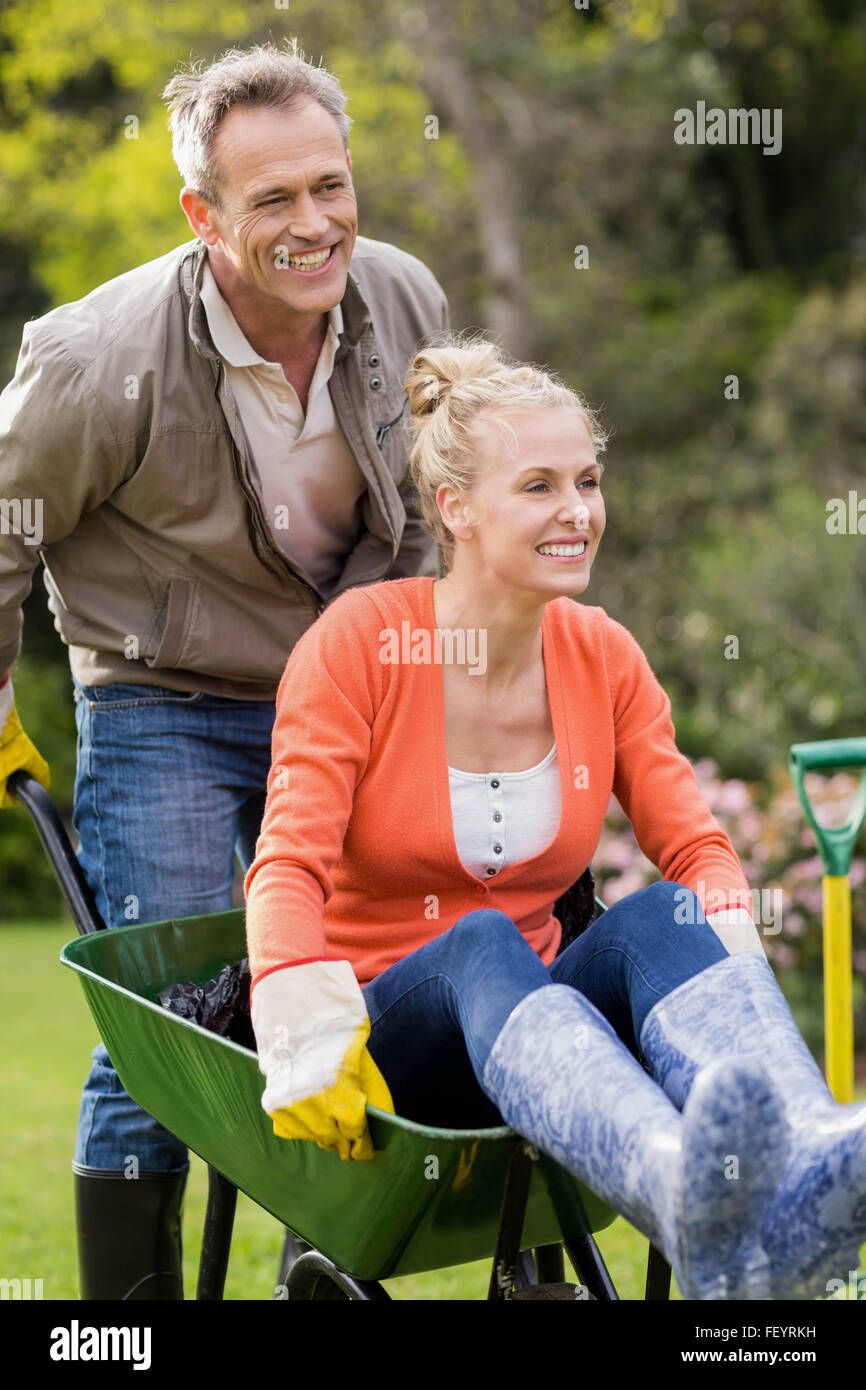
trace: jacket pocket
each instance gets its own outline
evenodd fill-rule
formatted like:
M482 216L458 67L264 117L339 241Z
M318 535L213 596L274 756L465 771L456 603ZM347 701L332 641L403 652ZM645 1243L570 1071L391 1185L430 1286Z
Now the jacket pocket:
M411 440L408 424L410 413L408 409L408 398L404 394L402 407L398 401L388 416L376 429L376 443L392 477L399 487L408 470L408 462Z
M196 581L179 577L172 577L170 585L165 623L159 643L153 655L144 659L150 668L173 668L179 665L194 610L197 586Z

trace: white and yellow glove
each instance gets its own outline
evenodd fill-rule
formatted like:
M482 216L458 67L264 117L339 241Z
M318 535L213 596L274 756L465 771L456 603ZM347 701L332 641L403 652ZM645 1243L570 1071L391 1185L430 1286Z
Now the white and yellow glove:
M48 765L23 730L15 707L11 676L0 688L0 808L11 808L20 804L17 798L7 791L7 779L16 769L28 772L47 789L51 785Z
M327 1151L337 1150L343 1160L372 1158L374 1152L366 1116L366 1103L394 1114L394 1105L385 1080L366 1047L371 1027L361 989L349 961L313 961L268 972L255 983L252 993L251 1016L258 1049L259 1066L267 1080L261 1103L273 1120L274 1133L281 1138L312 1141Z

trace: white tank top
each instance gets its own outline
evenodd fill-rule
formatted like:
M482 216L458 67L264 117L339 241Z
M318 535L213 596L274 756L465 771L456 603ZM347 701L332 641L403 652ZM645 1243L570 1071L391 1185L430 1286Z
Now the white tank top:
M532 768L517 772L472 773L448 767L454 834L458 855L467 870L478 878L493 877L509 864L533 857L548 847L556 837L561 815L561 786L555 743L545 759Z

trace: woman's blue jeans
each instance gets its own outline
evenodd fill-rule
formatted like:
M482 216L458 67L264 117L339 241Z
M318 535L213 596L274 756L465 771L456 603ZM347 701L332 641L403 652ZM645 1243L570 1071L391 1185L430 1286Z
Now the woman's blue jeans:
M679 985L728 954L700 911L683 911L683 894L691 891L674 882L658 882L613 904L546 968L511 920L499 911L484 908L467 914L446 932L409 954L363 988L371 1025L368 1048L387 1081L398 1115L442 1127L470 1128L504 1123L498 1111L479 1083L489 1051L512 1010L526 994L551 983L571 985L602 1012L634 1056L644 1019L657 1001Z

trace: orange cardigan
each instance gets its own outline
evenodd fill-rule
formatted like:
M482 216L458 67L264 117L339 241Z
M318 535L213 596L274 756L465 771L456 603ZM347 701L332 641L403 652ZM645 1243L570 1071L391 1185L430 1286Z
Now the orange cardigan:
M293 648L278 689L267 802L256 854L245 881L248 948L253 981L289 962L347 958L362 985L476 908L496 908L509 915L546 965L554 959L562 932L551 907L584 870L596 848L612 791L628 816L641 849L665 877L697 891L705 908L750 906L749 888L730 841L710 811L688 760L676 748L669 701L635 639L603 610L563 597L547 602L542 620L542 646L562 787L562 812L557 836L547 849L481 882L460 863L454 839L445 740L442 665L383 663L385 630L408 634L436 628L432 577L396 579L350 590L333 601Z

